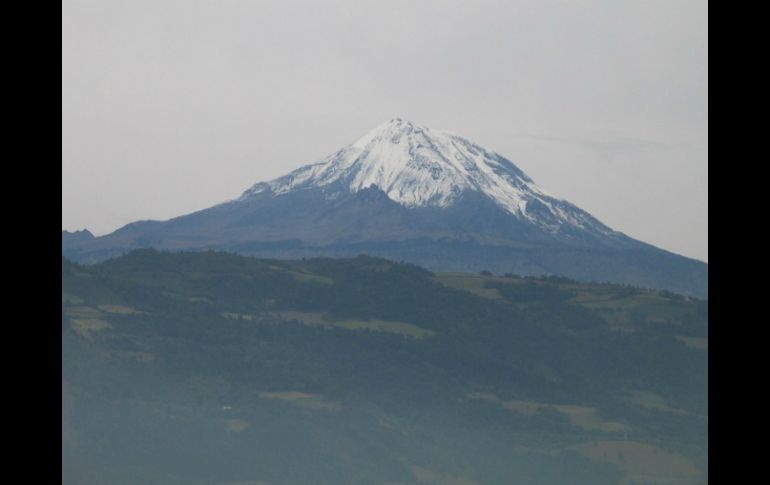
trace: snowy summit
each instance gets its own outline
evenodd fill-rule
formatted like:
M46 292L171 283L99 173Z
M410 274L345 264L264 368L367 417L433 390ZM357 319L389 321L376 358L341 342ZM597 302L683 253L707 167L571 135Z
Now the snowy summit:
M304 166L272 181L258 183L246 191L239 200L244 201L268 191L277 196L304 189L320 188L325 190L329 198L338 197L340 190L354 193L363 189L375 187L383 191L391 200L408 208L432 206L437 207L449 207L469 191L481 193L512 215L553 231L565 224L575 227L592 229L605 234L614 232L583 211L564 200L556 198L539 187L511 161L462 137L447 131L431 129L400 118L394 118L378 126L357 140L314 164Z

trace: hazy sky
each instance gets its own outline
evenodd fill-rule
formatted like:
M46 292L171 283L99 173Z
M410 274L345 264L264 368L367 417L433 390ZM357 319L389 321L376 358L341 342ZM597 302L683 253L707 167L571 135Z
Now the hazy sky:
M138 219L167 219L235 198L248 187L324 157L388 119L398 116L429 127L454 131L512 160L544 189L583 208L616 230L677 253L703 260L708 259L707 148L707 2L686 0L500 1L339 0L335 1L189 0L64 0L62 51L62 229L88 229L99 236Z

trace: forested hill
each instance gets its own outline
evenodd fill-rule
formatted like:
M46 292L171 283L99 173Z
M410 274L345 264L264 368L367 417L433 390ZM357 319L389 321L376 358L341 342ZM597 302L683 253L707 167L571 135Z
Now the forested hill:
M706 483L708 303L668 293L619 286L583 284L564 279L430 272L419 267L365 256L350 259L262 260L218 252L174 253L141 250L87 267L62 258L63 420L63 483L253 484L262 483L521 483L525 484Z

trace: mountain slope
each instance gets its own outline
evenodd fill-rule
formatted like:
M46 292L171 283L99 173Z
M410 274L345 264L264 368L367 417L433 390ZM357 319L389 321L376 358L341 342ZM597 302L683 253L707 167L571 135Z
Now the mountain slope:
M356 255L356 251L406 260L435 269L477 271L481 269L528 274L561 274L583 280L610 281L654 287L702 296L707 294L707 264L677 256L616 232L579 208L544 191L510 161L459 136L443 131L434 130L394 118L315 164L305 166L273 181L256 183L237 199L167 222L147 221L130 224L108 235L90 239L63 238L63 254L82 262L95 262L135 248L150 246L165 249L224 249L268 257L293 257L321 255ZM494 253L499 256L490 262L485 253ZM400 252L404 245L414 250Z
M582 210L545 192L510 161L459 136L445 131L433 130L396 118L380 125L356 141L315 164L303 167L273 181L256 184L243 194L239 201L247 201L253 196L267 191L275 196L308 189L323 188L328 199L338 198L342 193L353 193L372 187L380 188L392 201L409 208L451 206L468 191L482 194L512 216L535 225L548 232L558 233L564 225L610 237L621 237Z
M80 473L80 483L217 484L519 483L528 485L646 483L704 484L707 467L708 391L708 320L706 303L669 294L607 285L587 285L556 278L532 279L429 272L418 267L369 257L296 261L262 260L212 252L174 254L143 250L87 267L62 260L63 461L66 478Z

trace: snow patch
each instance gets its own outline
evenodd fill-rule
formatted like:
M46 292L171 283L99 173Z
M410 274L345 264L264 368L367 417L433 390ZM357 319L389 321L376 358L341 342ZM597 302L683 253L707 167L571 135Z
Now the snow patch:
M275 197L297 190L325 187L337 182L351 193L377 185L392 200L406 207L421 207L428 206L449 207L466 191L481 192L515 217L526 219L549 231L558 231L564 224L584 229L589 227L603 233L613 232L583 211L541 189L525 174L509 160L449 131L435 130L398 118L394 118L378 126L354 142L316 163L302 167L280 178L256 184L241 196L242 201L269 189ZM533 201L537 201L550 212L550 217L545 218L528 212L527 207ZM338 195L328 194L329 199Z

